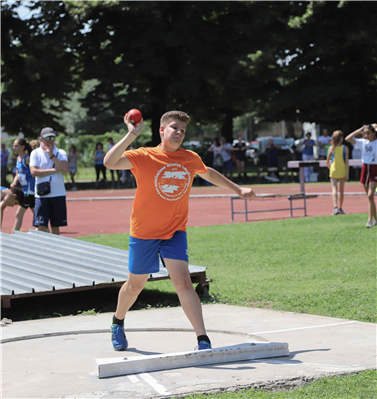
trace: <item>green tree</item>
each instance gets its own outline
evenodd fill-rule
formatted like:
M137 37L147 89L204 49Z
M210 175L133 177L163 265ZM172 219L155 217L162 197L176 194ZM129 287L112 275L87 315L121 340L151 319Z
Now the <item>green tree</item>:
M96 78L101 82L84 101L90 116L110 112L108 120L124 114L129 108L141 108L144 117L152 120L153 142L159 142L159 121L162 114L170 109L183 109L194 116L194 120L209 123L215 122L222 125L222 133L230 138L232 134L232 117L244 113L252 87L245 78L245 69L238 61L250 51L252 40L250 19L251 11L250 2L172 2L70 2L70 12L89 27L79 48L82 65L81 76L84 80Z
M76 87L72 70L76 61L74 53L71 49L72 45L72 39L79 35L77 31L77 24L65 10L64 2L30 2L30 8L37 12L29 19L21 20L16 11L21 2L1 2L1 39L2 57L1 61L2 93L1 97L2 117L2 124L8 133L16 134L21 131L28 137L35 137L43 126L53 126L57 129L62 129L53 114L44 110L44 100L53 99L57 102L51 108L60 111L64 109L62 102Z
M281 65L280 70L281 83L272 93L271 97L258 108L258 114L263 116L266 120L277 121L284 119L296 120L341 126L346 129L353 129L365 123L370 123L375 120L377 101L377 28L375 23L368 23L377 19L377 8L373 2L292 2L291 7L296 10L290 15L285 15L285 26L282 33L284 38L282 42L277 38L271 46Z

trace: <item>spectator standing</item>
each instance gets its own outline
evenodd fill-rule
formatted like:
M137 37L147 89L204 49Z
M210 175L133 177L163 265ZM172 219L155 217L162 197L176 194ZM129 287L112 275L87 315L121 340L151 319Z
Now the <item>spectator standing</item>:
M113 189L115 186L114 176L114 172L116 173L118 181L118 183L117 187L120 188L120 185L121 171L115 170L115 171L111 169L110 170L112 182L111 188ZM108 145L107 151L109 151L115 144L112 138L109 138L108 141L109 144Z
M208 148L208 151L213 153L213 168L219 172L222 173L223 169L223 163L222 153L223 147L219 139L215 138L213 141L212 145Z
M362 165L360 182L363 184L368 200L368 220L366 224L367 229L377 225L376 206L374 198L377 185L377 132L373 125L365 125L347 136L346 140L352 144L357 146L361 151L361 155ZM355 138L361 133L365 134L367 138Z
M50 225L52 234L60 235L60 226L67 226L66 193L63 174L68 173L69 169L67 155L65 151L57 148L55 144L56 134L51 127L46 127L41 130L40 138L41 146L31 153L30 160L30 165L31 175L36 178L35 206L34 211L33 225L40 231L49 232L49 223ZM48 185L50 182L50 190L41 190L37 185Z
M231 144L227 142L226 138L221 136L220 141L223 148L221 153L223 160L223 173L225 177L232 181L233 170L232 151L233 149Z
M96 189L100 188L99 187L99 178L101 171L103 176L103 177L106 189L107 187L106 173L106 169L103 163L104 157L105 157L105 153L103 150L103 144L99 142L96 145L96 149L94 153L95 166L96 172Z
M279 167L278 156L278 151L281 147L276 145L273 141L273 139L269 139L268 142L267 146L262 146L263 149L266 149L267 160L267 164L268 168L272 168L273 167L277 168ZM277 169L276 177L280 180L279 172ZM272 171L272 175L274 178L274 174Z
M35 201L35 178L31 175L30 166L30 156L32 149L29 143L25 139L21 138L15 140L13 144L13 152L17 155L16 174L12 183L11 182L11 187L16 187L21 184L24 195L24 201L22 205L20 205L16 212L13 231L20 230L22 223L24 214L28 208L34 213Z
M330 137L327 129L323 129L321 137L320 135L317 140L319 149L318 156L319 154L319 160L326 160L327 158L328 150L330 146L331 140L332 142L332 137Z
M292 152L293 150L292 156L292 160L301 161L302 159L302 151L299 150L296 145L292 145Z
M302 160L305 161L310 161L314 160L314 153L313 149L316 144L314 140L311 139L311 133L309 132L307 133L306 134L306 139L300 144L304 146L302 153ZM309 182L310 180L310 176L313 172L314 171L314 167L310 166L311 167L304 167L305 181L305 182Z
M5 186L4 187L8 186L8 183L6 179L8 172L8 167L7 167L9 155L9 151L5 149L7 148L6 147L4 143L1 143L1 186Z
M281 147L274 144L273 140L269 139L267 145L261 147L266 150L267 159L267 163L268 167L277 167L279 166L278 159L278 151Z
M331 180L332 192L332 196L334 208L332 214L332 215L345 214L343 210L344 190L345 183L349 178L349 148L343 144L343 131L338 130L333 133L330 149L328 149L327 160L327 165L329 169L329 175ZM339 207L338 204L338 192L337 187L339 181Z
M239 184L242 184L241 178L242 180L241 174L243 174L245 182L247 182L247 176L245 172L246 152L249 148L245 142L244 140L243 142L242 136L238 136L238 142L236 142L233 146L233 150L235 154L238 174Z
M24 194L21 188L17 187L12 187L8 189L8 188L1 186L0 189L1 193L1 197L0 210L1 211L0 218L0 224L2 224L4 210L8 207L12 207L16 205L22 205L24 200Z
M77 187L75 183L74 177L77 172L77 159L82 156L81 155L76 149L75 145L71 145L69 149L68 160L69 171L71 179L72 185L71 191L76 191Z

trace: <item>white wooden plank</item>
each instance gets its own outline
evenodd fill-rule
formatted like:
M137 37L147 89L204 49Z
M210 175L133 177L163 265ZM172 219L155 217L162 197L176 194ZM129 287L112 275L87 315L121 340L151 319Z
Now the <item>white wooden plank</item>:
M95 359L96 373L99 378L104 378L146 372L192 367L241 361L264 358L271 358L289 355L288 344L277 342L253 342L205 350L143 356L130 356L119 358Z

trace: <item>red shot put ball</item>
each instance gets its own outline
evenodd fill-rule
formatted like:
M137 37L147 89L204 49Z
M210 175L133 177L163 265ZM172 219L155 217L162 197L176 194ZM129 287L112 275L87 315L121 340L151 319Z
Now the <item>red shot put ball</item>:
M141 112L137 109L131 109L126 115L126 117L127 119L129 115L130 117L130 122L134 125L136 126L140 124L142 117L142 116Z

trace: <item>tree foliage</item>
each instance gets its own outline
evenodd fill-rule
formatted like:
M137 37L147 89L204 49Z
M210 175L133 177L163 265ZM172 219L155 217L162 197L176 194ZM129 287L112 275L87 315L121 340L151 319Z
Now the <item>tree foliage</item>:
M283 84L273 92L270 98L258 111L264 118L277 121L282 119L341 125L353 129L365 123L371 123L376 118L377 96L377 25L368 21L374 21L377 16L377 8L373 2L294 2L292 7L303 10L295 12L296 16L288 19L284 31L284 43L275 49L275 53L281 60L281 77L285 79Z
M69 14L64 11L64 4L60 2L30 2L30 9L40 9L32 18L25 20L19 19L16 9L21 2L8 3L2 1L1 8L2 88L1 106L2 110L2 122L7 132L16 134L21 131L28 136L32 137L39 133L41 127L52 125L59 127L53 115L45 112L43 103L45 99L53 99L59 102L55 108L60 111L64 110L62 102L76 87L74 83L73 68L75 64L75 53L71 50L74 39L77 34L77 25Z
M320 123L347 124L352 128L373 119L376 106L377 35L376 26L376 8L373 2L266 2L226 1L222 2L136 1L36 1L29 4L34 13L29 19L21 20L16 13L17 3L2 2L2 119L5 129L11 133L36 133L44 125L65 126L70 136L86 133L99 134L119 128L125 112L132 108L141 108L145 119L150 119L154 143L159 141L159 121L162 114L170 109L182 109L189 113L196 123L216 123L227 138L231 139L233 118L247 113L255 115L262 121L297 120ZM83 94L86 82L98 82Z

